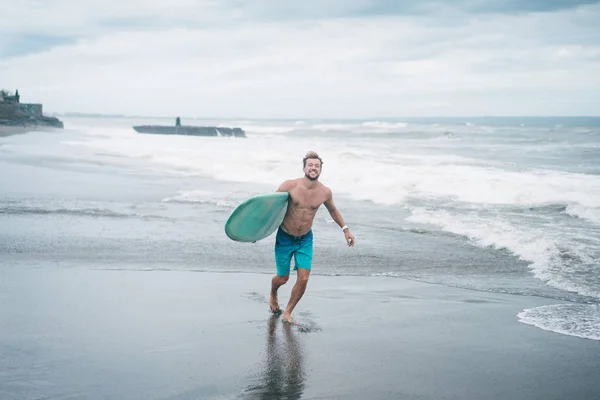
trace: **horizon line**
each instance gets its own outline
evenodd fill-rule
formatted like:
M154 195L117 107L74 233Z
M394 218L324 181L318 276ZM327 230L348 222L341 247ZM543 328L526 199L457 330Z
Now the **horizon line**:
M116 118L169 119L178 117L182 119L186 118L191 119L225 119L229 120L234 119L261 120L292 120L296 121L303 120L371 120L409 119L446 118L450 119L473 118L566 118L600 118L600 115L468 115L446 116L439 115L417 116L378 116L356 117L303 117L299 116L295 117L274 117L226 116L184 116L180 115L168 116L137 115L108 113L80 112L48 112L56 116L71 117L93 117Z

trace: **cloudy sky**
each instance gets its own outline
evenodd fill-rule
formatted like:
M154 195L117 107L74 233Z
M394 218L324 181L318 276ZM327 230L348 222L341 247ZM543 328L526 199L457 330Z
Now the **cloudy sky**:
M43 102L46 111L64 112L116 113L129 115L264 118L357 118L423 116L533 115L600 115L600 0L457 0L453 2L438 0L295 0L129 0L125 1L67 0L22 0L3 3L0 15L0 87L20 90L24 102Z

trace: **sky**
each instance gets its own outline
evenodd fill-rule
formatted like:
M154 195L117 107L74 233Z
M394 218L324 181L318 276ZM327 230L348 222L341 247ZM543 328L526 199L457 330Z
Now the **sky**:
M561 116L600 115L600 1L534 0L457 0L450 2L439 0L306 0L299 2L280 0L129 0L120 2L101 0L22 0L3 3L0 15L0 88L19 90L22 102L41 102L46 112L72 112L153 116L184 116L230 118L391 118L437 116Z

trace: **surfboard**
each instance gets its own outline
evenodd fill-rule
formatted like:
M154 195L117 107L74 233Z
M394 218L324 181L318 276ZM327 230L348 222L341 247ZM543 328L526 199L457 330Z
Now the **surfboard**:
M286 214L289 194L286 192L274 192L255 196L246 200L236 207L229 217L225 225L225 231L227 236L234 241L245 242L255 242L265 238L272 234L281 224Z

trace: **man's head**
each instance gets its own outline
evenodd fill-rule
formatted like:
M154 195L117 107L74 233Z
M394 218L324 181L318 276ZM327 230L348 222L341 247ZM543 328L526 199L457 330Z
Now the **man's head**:
M321 173L322 165L322 161L318 154L313 151L309 151L303 159L303 168L305 175L309 180L314 181L318 180Z

